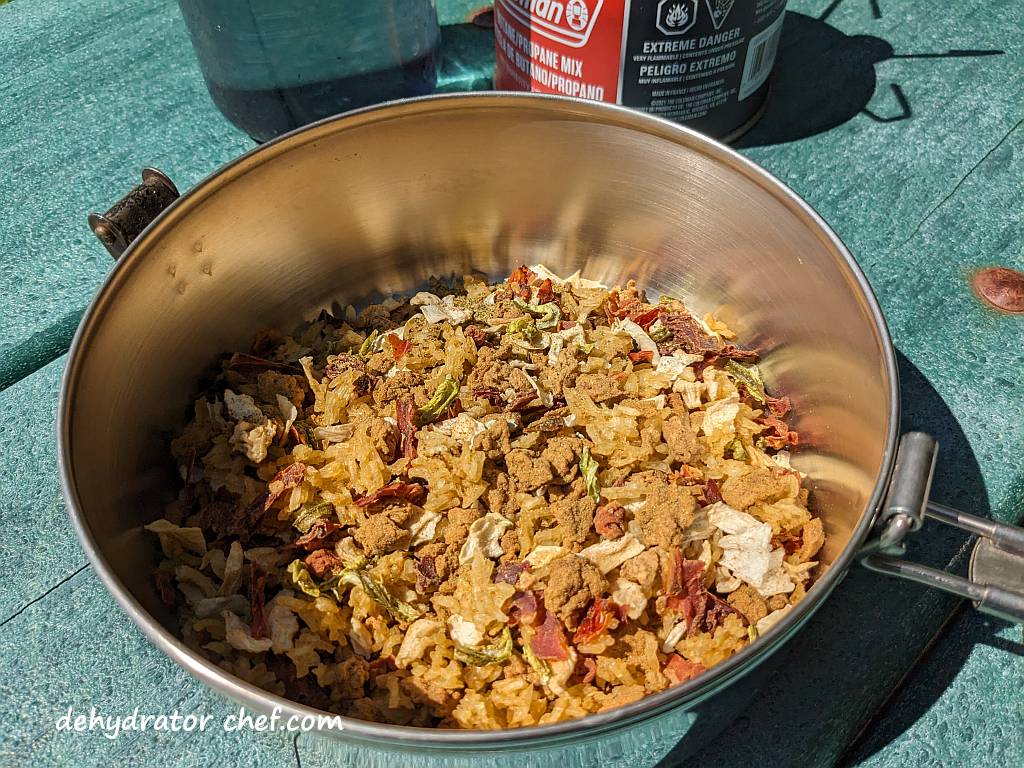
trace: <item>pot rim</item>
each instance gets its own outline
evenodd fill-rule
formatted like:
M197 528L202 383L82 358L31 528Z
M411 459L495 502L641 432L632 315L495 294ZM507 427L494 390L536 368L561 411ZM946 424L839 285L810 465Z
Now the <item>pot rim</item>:
M324 729L319 732L382 746L459 749L516 748L584 736L588 738L649 719L682 705L695 705L735 681L784 643L820 606L850 568L880 506L892 467L899 424L899 384L895 353L883 313L865 275L841 239L808 203L772 174L720 142L676 123L617 105L544 94L473 92L435 95L393 101L326 118L283 135L253 149L213 171L185 193L154 220L127 249L98 289L73 338L61 384L57 420L58 458L63 494L74 529L92 566L124 612L160 650L206 685L256 711L280 711L283 717L323 716L324 712L278 696L232 676L187 647L146 610L107 565L81 511L71 464L70 406L86 348L102 322L107 307L153 241L224 184L298 146L316 142L320 137L353 127L443 110L480 109L535 109L586 117L699 149L712 158L733 168L780 200L828 240L841 255L870 312L880 344L889 381L889 421L881 467L866 508L847 545L799 604L783 619L747 647L695 679L609 711L559 723L495 730L451 730L384 724L340 716L343 729Z

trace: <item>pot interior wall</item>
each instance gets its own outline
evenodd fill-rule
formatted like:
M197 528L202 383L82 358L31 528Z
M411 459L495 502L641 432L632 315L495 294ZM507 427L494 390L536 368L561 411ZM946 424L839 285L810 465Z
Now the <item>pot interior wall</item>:
M156 547L139 526L157 517L174 488L166 437L183 423L202 374L221 351L246 349L255 330L277 326L288 328L336 302L342 305L377 292L411 291L432 276L480 270L496 278L522 263L542 262L563 275L580 268L586 277L614 284L632 277L653 294L679 295L696 311L716 310L739 334L739 344L765 349L763 370L770 387L793 398L794 424L806 444L793 463L808 474L830 538L823 559L829 563L845 548L864 513L884 461L891 406L885 347L857 281L836 243L782 190L723 151L675 128L616 110L546 99L479 97L398 105L318 126L246 157L192 193L136 244L102 292L84 328L68 381L69 468L85 524L116 575L146 608L168 623L150 584Z

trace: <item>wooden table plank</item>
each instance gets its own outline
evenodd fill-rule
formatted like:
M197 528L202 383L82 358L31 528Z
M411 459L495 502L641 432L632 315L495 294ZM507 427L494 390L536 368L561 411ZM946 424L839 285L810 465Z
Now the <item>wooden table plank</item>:
M0 486L0 529L3 539L0 573L0 624L4 623L86 566L86 559L79 547L63 504L57 469L54 426L58 391L63 364L58 360L0 394L0 411L11 417L0 431L0 453L3 482Z

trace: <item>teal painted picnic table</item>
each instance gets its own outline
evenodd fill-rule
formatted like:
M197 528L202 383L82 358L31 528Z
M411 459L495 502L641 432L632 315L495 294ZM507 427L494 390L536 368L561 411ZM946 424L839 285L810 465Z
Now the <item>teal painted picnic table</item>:
M69 707L75 712L211 714L217 724L238 707L207 689L154 649L113 603L89 567L68 523L57 480L53 427L60 373L74 328L111 263L84 223L87 211L103 210L132 184L141 165L160 166L185 188L253 145L217 113L207 96L175 3L157 0L16 0L0 7L0 179L5 204L0 233L0 569L0 765L361 765L427 762L358 751L305 734L214 729L201 733L73 733L54 727ZM947 5L924 0L795 0L789 4L772 99L765 117L737 146L804 196L833 226L862 264L886 312L899 354L904 428L929 430L942 444L933 497L1008 522L1024 517L1024 376L1024 317L1001 316L979 303L968 288L972 270L993 264L1024 269L1024 7L1016 0L969 0ZM983 618L948 597L855 568L811 622L791 641L740 717L692 761L711 766L860 764L873 766L1024 764L1024 639L1019 628ZM442 89L486 88L493 63L490 32L464 23L481 3L440 0L446 47ZM672 733L641 732L591 751L583 746L545 755L546 763L669 766L680 762ZM962 573L971 542L931 524L915 537L910 556ZM535 761L522 756L494 760L497 765Z

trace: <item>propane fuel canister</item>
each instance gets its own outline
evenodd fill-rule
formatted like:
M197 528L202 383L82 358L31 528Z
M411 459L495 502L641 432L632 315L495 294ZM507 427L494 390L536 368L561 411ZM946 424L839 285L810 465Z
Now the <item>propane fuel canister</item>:
M783 22L786 0L495 0L494 9L497 61L494 86L503 90L529 90L621 104L682 123L713 136L727 139L736 137L753 124L763 111Z

